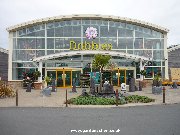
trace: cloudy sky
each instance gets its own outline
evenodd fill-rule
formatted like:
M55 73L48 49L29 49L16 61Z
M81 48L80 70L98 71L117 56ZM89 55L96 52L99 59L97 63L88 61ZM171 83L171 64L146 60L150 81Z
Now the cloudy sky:
M180 44L180 0L0 0L0 47L8 49L8 34L6 30L7 27L11 26L28 21L41 18L61 15L80 14L94 14L113 15L122 17L126 17L140 20L152 23L168 28L170 31L168 35L168 45L176 44Z

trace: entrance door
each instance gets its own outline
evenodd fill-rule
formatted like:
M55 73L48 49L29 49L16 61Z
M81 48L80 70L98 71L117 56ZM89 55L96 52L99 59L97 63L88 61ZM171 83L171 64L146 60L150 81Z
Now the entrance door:
M72 70L69 70L64 69L60 70L56 70L57 85L57 87L71 87L72 85Z
M119 79L118 73L119 75L118 70L113 70L112 75L112 82L114 86L118 86L119 82L119 80L118 77Z
M119 69L114 69L112 73L112 81L114 86L118 86L119 87L122 83L126 83L126 69L121 69L117 68Z
M80 86L81 85L80 80L81 69L72 69L72 85Z
M63 71L57 71L56 74L57 83L57 87L64 87L64 76Z

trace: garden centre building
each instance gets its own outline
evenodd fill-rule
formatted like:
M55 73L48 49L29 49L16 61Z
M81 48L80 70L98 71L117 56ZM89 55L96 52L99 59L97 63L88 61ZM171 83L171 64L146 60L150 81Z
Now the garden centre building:
M7 81L8 79L8 50L5 49L0 47L0 80L4 80Z
M160 26L134 19L118 17L117 16L95 15L68 15L66 16L59 16L35 20L27 22L7 28L9 35L9 57L8 80L11 81L23 80L23 74L35 70L39 70L42 74L42 76L50 76L56 80L57 80L57 87L71 87L73 78L79 78L79 75L85 67L90 67L92 72L91 64L94 54L112 55L111 63L114 65L112 78L114 85L119 85L123 82L127 82L128 76L139 78L140 70L146 70L146 74L145 79L152 79L157 72L161 71L163 78L168 78L168 67L167 44L167 34L169 30ZM92 75L96 76L97 72L93 72ZM43 81L41 77L39 81Z

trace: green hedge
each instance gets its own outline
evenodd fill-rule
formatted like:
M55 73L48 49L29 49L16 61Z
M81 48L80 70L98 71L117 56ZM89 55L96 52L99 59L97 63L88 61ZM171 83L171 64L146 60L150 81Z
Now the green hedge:
M146 103L153 102L156 100L146 97L148 96L146 96L132 95L131 96L125 97L125 99L127 102L128 103L139 103L137 102Z
M68 100L68 104L81 105L114 105L116 104L116 100L113 98L104 98L100 97L88 96L80 96L76 98L72 98ZM128 103L135 103L140 102L145 103L152 102L155 100L144 96L133 95L133 96L126 97L122 97L119 101L118 99L118 104L120 105Z

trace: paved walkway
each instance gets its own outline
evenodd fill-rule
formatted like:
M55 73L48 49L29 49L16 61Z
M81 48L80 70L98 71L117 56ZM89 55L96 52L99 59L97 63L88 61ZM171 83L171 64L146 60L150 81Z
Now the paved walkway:
M65 93L66 95L65 89L58 89L57 92L52 92L51 96L50 97L42 96L42 94L40 94L41 90L33 90L30 92L26 92L26 90L21 88L17 88L19 89L19 106L22 107L65 107L65 103L64 105L65 99ZM151 86L146 88L143 88L143 91L130 92L126 92L132 95L140 95L147 96L151 98L155 99L155 102L149 103L133 103L122 105L118 105L121 107L133 106L144 105L149 105L162 104L162 100L163 100L162 94L156 95L152 94ZM180 103L180 88L176 89L172 89L168 86L166 86L166 103L169 104ZM15 107L16 104L15 97L14 98L10 98L0 99L0 107ZM68 105L71 107L114 107L116 106L108 105ZM71 89L68 89L68 99L73 98L71 97L76 97L81 94L82 90L81 88L77 88L77 93L73 93L69 91L71 91ZM86 88L87 90L88 92L88 88ZM120 90L120 88L117 89Z

